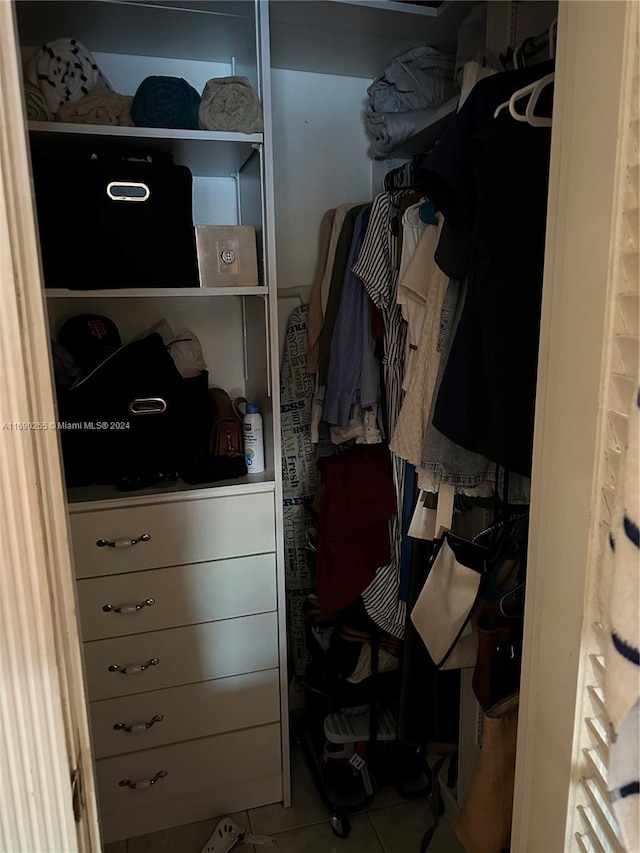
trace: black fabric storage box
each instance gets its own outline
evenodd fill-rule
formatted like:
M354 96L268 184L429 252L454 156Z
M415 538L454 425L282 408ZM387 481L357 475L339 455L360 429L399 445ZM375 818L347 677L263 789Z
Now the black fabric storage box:
M122 485L123 481L130 483L126 488L134 488L137 481L152 482L160 477L174 476L206 459L211 425L208 404L208 374L205 370L198 376L186 379L181 376L158 334L152 334L124 346L101 364L80 382L58 396L59 416L63 422L62 443L67 486L77 486L97 483Z
M90 289L133 288L198 287L199 281L192 211L192 175L187 167L175 164L170 154L146 149L140 152L110 147L96 153L89 149L73 158L57 159L34 155L33 168L45 286L51 288Z

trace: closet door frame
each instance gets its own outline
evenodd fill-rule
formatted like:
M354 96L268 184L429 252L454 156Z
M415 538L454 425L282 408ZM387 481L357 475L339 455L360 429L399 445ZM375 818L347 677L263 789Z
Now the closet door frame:
M533 463L527 595L515 789L512 849L520 853L579 849L570 834L573 793L579 782L579 768L573 764L574 738L579 730L583 676L580 667L581 650L592 630L585 622L585 599L590 590L588 566L593 542L592 520L598 468L598 429L603 401L609 296L609 262L612 245L617 167L617 141L623 117L621 103L626 33L632 3L597 0L560 0L546 249Z
M582 639L582 620L604 333L604 308L614 180L623 40L627 3L561 1L547 247L531 514L531 553L515 797L513 848L521 853L567 849L565 837L572 782L571 752L579 687L578 654ZM57 435L50 430L4 431L0 443L0 559L3 565L0 625L4 645L3 688L8 699L0 708L5 753L12 759L1 783L8 788L3 797L2 840L7 849L100 851L100 845L63 484ZM0 390L0 414L5 422L52 422L55 414L46 318L38 255L16 37L11 3L0 2L0 345L6 367ZM80 767L82 815L79 833L74 822L72 777Z

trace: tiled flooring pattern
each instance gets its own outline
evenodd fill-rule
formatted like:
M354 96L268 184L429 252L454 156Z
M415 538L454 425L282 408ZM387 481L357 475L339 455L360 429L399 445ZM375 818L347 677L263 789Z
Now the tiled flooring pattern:
M239 825L248 827L253 834L273 836L276 841L274 847L237 844L233 851L239 853L331 853L418 853L421 839L432 819L425 799L405 801L392 789L384 789L377 795L373 806L365 813L351 816L351 834L347 840L339 840L331 831L327 812L317 792L314 782L301 754L297 749L293 754L292 778L293 806L287 810L280 805L266 806L229 816ZM105 846L105 853L199 853L217 823L217 818L125 841ZM430 853L464 853L449 824L443 818L432 842Z

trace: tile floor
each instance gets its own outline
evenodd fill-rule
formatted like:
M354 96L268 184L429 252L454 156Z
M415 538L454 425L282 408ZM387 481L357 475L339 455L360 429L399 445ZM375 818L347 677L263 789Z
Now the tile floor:
M326 810L318 794L312 777L300 751L295 749L292 758L292 780L293 804L288 810L280 805L270 805L229 816L240 826L247 826L253 834L273 836L275 847L238 844L232 853L268 853L271 849L276 853L419 853L421 838L432 820L425 799L406 801L391 788L381 790L368 811L351 817L351 833L347 840L337 839L330 827ZM199 853L219 819L214 819L131 839L106 846L105 853ZM443 819L432 841L430 853L464 853L447 821Z

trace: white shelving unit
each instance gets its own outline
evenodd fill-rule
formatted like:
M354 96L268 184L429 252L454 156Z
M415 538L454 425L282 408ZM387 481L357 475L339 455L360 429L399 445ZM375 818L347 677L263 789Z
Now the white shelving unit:
M227 287L205 288L156 288L134 289L130 288L91 290L71 290L50 288L46 292L47 299L109 298L169 298L173 297L188 298L205 298L247 296L254 296L267 297L269 293L269 288L265 286L257 286L253 287Z
M89 0L83 3L76 0L27 0L16 4L21 44L27 46L39 45L72 31L94 53L113 53L119 55L229 63L234 55L239 66L246 66L252 80L258 80L255 3L251 0L200 0L185 0L149 2L145 0Z
M125 344L165 318L175 331L188 329L200 339L211 384L258 403L264 420L266 472L194 486L181 482L124 493L107 484L68 488L68 508L84 626L105 625L97 635L91 628L84 646L104 842L109 842L273 802L290 802L279 411L272 394L278 387L275 262L273 237L268 6L260 2L129 2L125 0L21 0L14 6L24 61L39 46L60 37L76 38L89 48L116 90L131 95L149 74L181 75L200 91L208 78L236 74L247 76L263 102L266 132L253 134L40 122L27 124L33 152L51 157L87 154L90 148L119 145L130 151L162 150L192 171L194 225L253 225L258 238L258 287L45 290L52 338L68 316L88 312L103 314L115 321ZM144 610L110 618L87 601L135 599L142 586L154 604L153 629L144 629ZM125 733L113 739L113 724L141 719L157 697L161 719L152 738ZM153 779L159 771L158 783L144 791L118 785L120 780ZM187 723L178 718L187 694L200 697ZM255 600L244 605L242 579L255 576ZM121 670L105 671L102 661L120 660ZM207 589L204 600L192 580L197 576ZM123 671L139 662L142 669L135 677ZM248 742L253 746L250 762L243 749ZM147 668L143 661L158 657L159 663ZM106 752L99 745L109 738L114 741Z
M215 481L214 488L202 484L193 486L180 481L172 485L164 485L160 488L151 487L128 493L122 491L115 502L112 487L105 485L79 486L68 490L69 504L73 504L74 511L93 511L125 506L129 503L138 503L141 497L151 504L177 496L192 499L210 496L213 490L217 496L250 494L257 491L275 490L276 476L274 471L268 470L260 474L254 474L232 479Z
M106 137L114 137L129 140L136 138L151 139L188 140L219 143L219 148L228 145L259 144L263 142L263 133L248 134L232 132L165 128L92 125L58 122L36 121L30 121L27 126L31 134L44 133L56 133L86 136Z
M27 124L33 141L49 150L58 150L71 144L87 146L92 144L119 143L133 150L151 147L172 153L178 162L188 163L194 175L209 177L233 176L239 173L250 158L263 142L263 134L246 134L196 130L182 130L159 128L106 126L39 121L34 121Z

